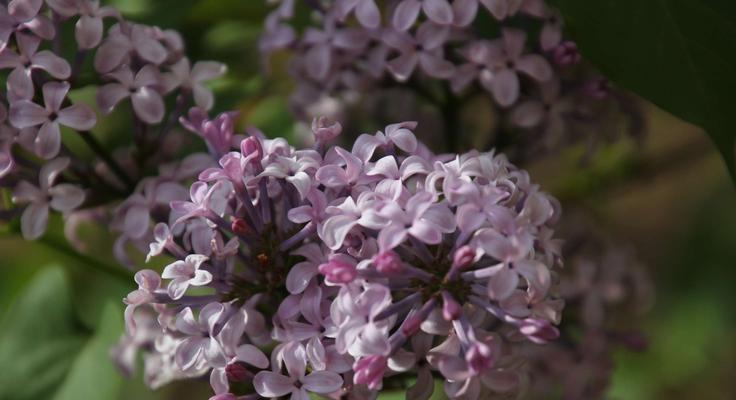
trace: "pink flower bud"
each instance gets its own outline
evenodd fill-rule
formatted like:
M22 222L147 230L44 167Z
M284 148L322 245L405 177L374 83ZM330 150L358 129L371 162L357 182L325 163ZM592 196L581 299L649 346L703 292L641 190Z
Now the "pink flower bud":
M228 364L225 369L227 376L228 380L234 382L241 382L249 380L253 376L243 363L237 362L236 363Z
M476 341L469 347L465 355L466 361L468 364L470 371L475 375L477 375L493 366L494 362L493 355L490 347L483 343Z
M255 137L252 136L245 139L241 142L241 152L244 157L248 158L251 163L255 164L259 164L263 157L263 150L260 141Z
M611 86L608 80L604 78L600 78L591 81L584 85L582 90L584 94L595 99L600 100L608 97L611 91Z
M379 254L374 258L374 263L378 271L382 274L389 276L393 276L400 275L404 270L404 266L399 255L393 251L389 250Z
M231 227L232 231L236 234L240 235L244 235L248 234L252 231L251 230L248 224L244 219L240 218L235 218L232 220Z
M442 292L443 303L442 314L444 319L448 321L452 321L458 319L462 312L462 307L450 294L446 292Z
M331 121L327 118L323 116L313 119L311 126L312 131L317 141L325 142L333 139L339 135L342 131L342 127L340 123Z
M581 56L575 43L571 41L566 41L559 44L553 51L553 59L556 64L562 66L576 64L581 61Z
M387 358L379 355L372 355L358 359L353 365L353 369L355 373L354 378L354 384L365 384L369 389L374 390L378 389L380 387L385 370L387 367Z
M528 318L520 322L519 328L519 332L525 336L531 341L538 344L545 344L559 337L559 330L548 321L540 319Z
M321 272L325 276L327 280L333 283L348 283L354 280L357 275L357 271L355 266L337 259L333 259L323 264L318 267L320 274Z
M467 245L461 247L455 251L453 258L453 268L458 268L456 269L462 270L466 269L473 264L476 256L476 250Z
M418 316L419 315L414 314L407 317L404 323L402 324L401 329L402 333L407 337L411 336L418 332L423 319Z

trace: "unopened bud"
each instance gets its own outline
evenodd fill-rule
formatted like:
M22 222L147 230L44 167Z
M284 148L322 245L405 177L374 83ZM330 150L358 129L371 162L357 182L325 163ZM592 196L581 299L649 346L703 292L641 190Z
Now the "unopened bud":
M232 382L241 382L246 381L252 377L251 372L247 370L246 366L243 363L237 362L236 363L228 364L225 369L228 380Z
M395 276L401 274L404 270L404 265L402 262L400 256L395 252L390 250L379 254L374 258L374 263L378 271L382 274L388 276Z
M466 245L461 247L456 250L453 256L453 267L460 270L464 270L471 266L475 262L476 252L472 247Z
M559 44L553 51L553 59L556 64L562 66L576 64L581 61L581 56L575 43L571 41L566 41Z
M340 123L331 121L327 117L321 116L312 120L311 127L312 131L317 141L325 142L333 139L339 135L342 131L342 127Z
M248 224L244 219L240 218L234 218L231 224L231 228L234 233L238 235L246 235L252 232Z
M520 322L519 328L519 332L529 339L531 341L538 344L545 344L559 337L559 330L548 321L546 320L532 318L528 318Z
M462 313L462 308L458 302L447 292L442 292L443 303L442 314L444 319L448 321L452 321L458 319Z
M327 280L333 283L348 283L354 280L357 275L357 271L354 265L336 259L332 259L326 263L322 264L318 267L320 274L321 272L325 276Z

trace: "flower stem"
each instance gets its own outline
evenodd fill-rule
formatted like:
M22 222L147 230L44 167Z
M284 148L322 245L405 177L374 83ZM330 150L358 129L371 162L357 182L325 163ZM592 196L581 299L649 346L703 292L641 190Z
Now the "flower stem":
M80 135L85 142L108 166L113 173L132 191L135 186L134 182L120 165L107 151L94 137L90 132L80 132Z

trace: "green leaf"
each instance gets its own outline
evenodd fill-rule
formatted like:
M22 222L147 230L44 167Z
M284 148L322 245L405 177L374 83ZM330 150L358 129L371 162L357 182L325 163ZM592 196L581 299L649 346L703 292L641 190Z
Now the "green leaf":
M566 19L567 28L585 56L615 83L636 93L676 116L704 128L721 153L732 176L736 178L736 127L732 119L733 97L736 91L736 1L730 0L555 0Z
M94 337L89 341L76 359L63 384L52 400L76 400L83 399L112 400L117 399L122 387L123 379L112 363L109 353L111 348L118 340L123 330L123 317L119 305L108 302L105 307Z
M72 363L74 356L84 343L84 337L79 326L75 321L74 311L71 304L71 294L68 283L61 269L55 266L39 272L19 296L6 315L0 326L0 365L3 371L0 375L0 399L31 400L47 397L64 377Z
M77 316L73 306L71 285L61 267L49 267L40 271L20 293L0 324L0 400L34 400L38 399L69 400L85 399L114 400L118 398L122 388L122 378L115 368L109 355L110 347L117 342L123 330L123 319L120 305L112 301L107 302L95 327L95 334L91 336L89 331Z

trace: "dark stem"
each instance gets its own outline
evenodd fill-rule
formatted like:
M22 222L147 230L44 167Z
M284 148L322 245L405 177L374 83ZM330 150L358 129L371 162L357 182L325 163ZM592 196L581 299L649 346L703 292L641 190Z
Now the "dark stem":
M80 132L80 135L85 142L94 152L97 155L105 162L110 169L123 183L127 185L132 192L135 186L134 182L120 165L107 151L93 136L90 132Z
M70 247L64 242L58 238L48 235L46 235L36 241L57 252L79 261L83 265L87 265L98 271L130 284L132 281L132 275L121 268L113 267L101 262L94 258L76 251Z

